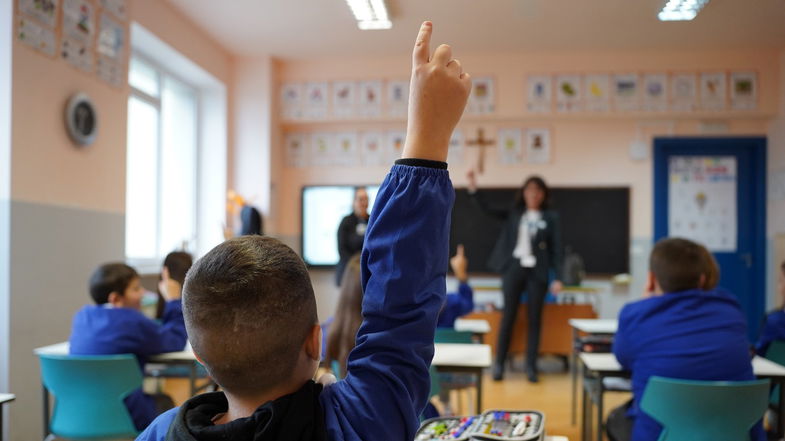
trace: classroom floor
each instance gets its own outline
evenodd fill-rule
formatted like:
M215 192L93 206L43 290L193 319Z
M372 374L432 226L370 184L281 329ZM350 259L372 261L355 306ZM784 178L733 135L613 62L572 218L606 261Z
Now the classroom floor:
M506 372L504 382L493 382L489 371L483 376L483 409L501 409L536 410L546 413L546 434L565 436L572 441L580 441L580 406L578 410L578 424L571 425L571 378L569 372L562 371L561 364L556 361L546 358L541 361L540 383L534 384L528 383L521 365L512 371ZM171 396L177 404L181 404L188 396L188 379L167 379L163 390ZM451 396L451 405L455 414L464 414L472 411L474 400L474 390L469 390L462 393L459 399L454 391ZM630 394L612 392L605 395L605 405L606 413L629 399ZM580 389L578 399L580 401Z

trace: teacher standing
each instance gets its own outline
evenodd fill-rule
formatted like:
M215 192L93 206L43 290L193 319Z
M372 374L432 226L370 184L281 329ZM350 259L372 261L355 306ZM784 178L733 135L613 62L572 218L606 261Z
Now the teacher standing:
M554 270L556 279L551 283L551 292L558 293L562 287L561 280L563 253L561 242L560 220L557 213L548 209L549 189L542 178L535 176L528 177L516 196L512 208L504 209L489 207L478 193L475 173L471 169L467 175L469 183L469 195L482 211L491 216L503 221L503 226L487 264L492 270L501 274L504 303L503 316L498 341L496 359L493 368L493 380L498 381L503 378L504 368L521 295L525 290L528 301L528 336L526 358L526 371L529 382L538 382L537 358L539 346L543 307L548 288L549 271Z
M345 268L349 260L356 254L362 251L366 231L369 217L368 210L369 201L366 189L361 187L355 187L353 203L353 212L343 218L339 226L337 234L339 257L339 262L336 269L335 280L336 286L340 285Z

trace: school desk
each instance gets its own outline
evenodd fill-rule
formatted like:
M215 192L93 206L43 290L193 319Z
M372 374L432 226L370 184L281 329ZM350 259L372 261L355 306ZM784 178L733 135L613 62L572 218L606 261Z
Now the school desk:
M3 439L4 427L4 414L3 409L5 404L15 400L15 395L6 393L0 393L0 441L4 440Z
M469 373L475 375L477 383L476 409L477 413L482 413L482 383L483 377L482 373L483 369L491 366L491 346L484 344L468 344L436 343L432 365L440 372Z
M454 327L455 330L461 332L471 332L477 342L484 343L484 336L490 332L491 328L489 322L483 319L471 319L459 318L455 320Z
M580 353L579 358L583 367L584 383L582 404L583 408L582 437L584 441L591 441L592 410L590 401L595 400L597 408L597 440L602 441L603 431L603 394L607 389L603 379L610 377L629 377L630 373L622 369L614 354L610 353ZM770 379L773 384L780 384L780 394L777 412L781 422L785 416L785 367L759 356L755 356L752 361L753 372L756 377ZM588 380L597 385L597 389L589 396L587 389ZM779 423L777 437L782 440L783 434L783 425Z
M571 424L576 425L577 405L577 355L580 351L580 346L579 342L581 337L590 336L609 335L613 335L617 332L618 323L618 319L570 319L568 323L572 329L572 347L570 364L571 376L572 399L571 406Z

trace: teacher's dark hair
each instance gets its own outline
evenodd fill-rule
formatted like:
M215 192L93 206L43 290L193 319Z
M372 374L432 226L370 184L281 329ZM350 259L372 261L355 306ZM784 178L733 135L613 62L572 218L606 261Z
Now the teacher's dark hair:
M524 190L530 185L535 185L544 191L544 198L540 210L546 210L549 208L550 194L550 190L542 177L534 175L536 176L529 176L524 182L520 189L516 194L514 204L514 208L519 208L525 210L527 209L525 199L523 195Z

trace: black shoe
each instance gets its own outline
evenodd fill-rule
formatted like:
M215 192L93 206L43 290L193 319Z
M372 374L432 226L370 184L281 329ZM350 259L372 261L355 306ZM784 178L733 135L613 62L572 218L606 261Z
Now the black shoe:
M526 369L527 377L528 381L531 383L536 383L540 380L538 378L538 373L536 369L529 367Z
M501 381L503 378L504 371L503 366L503 364L498 362L493 364L492 369L492 377L494 381Z

